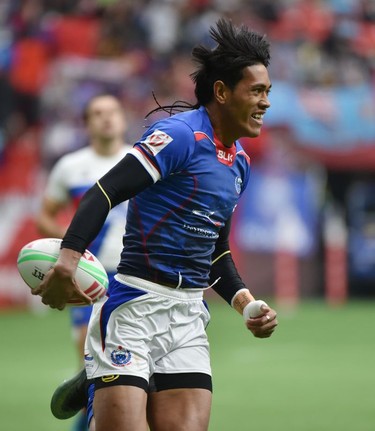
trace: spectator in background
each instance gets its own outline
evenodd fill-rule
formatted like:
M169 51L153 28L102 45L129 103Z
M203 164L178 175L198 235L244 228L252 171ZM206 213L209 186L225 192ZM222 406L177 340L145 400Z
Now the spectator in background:
M41 207L36 221L40 232L47 237L63 238L66 228L59 218L62 212L72 203L77 206L80 199L87 190L103 175L125 156L131 147L123 143L126 124L123 109L118 99L109 94L101 94L91 99L86 106L84 113L84 120L89 138L89 145L79 150L64 156L58 161L51 171ZM111 212L101 232L91 244L90 249L100 260L107 271L110 280L114 276L122 247L122 236L124 232L123 222L126 212L127 205L124 203ZM71 307L70 311L77 351L80 359L80 367L83 363L83 354L88 322L91 314L91 305L82 307ZM83 425L77 426L77 430L87 430L85 415L83 415L84 420Z
M47 67L52 58L51 53L51 47L49 41L43 34L41 23L43 13L43 9L40 1L36 0L32 0L19 3L18 8L9 8L9 20L13 35L13 39L11 60L9 68L9 80L13 90L13 104L14 112L12 116L12 135L19 136L29 128L33 128L40 125L40 111L39 94L45 82Z

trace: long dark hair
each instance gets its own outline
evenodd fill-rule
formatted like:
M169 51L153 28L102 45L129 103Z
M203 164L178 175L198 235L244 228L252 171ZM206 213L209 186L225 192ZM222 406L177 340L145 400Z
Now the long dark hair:
M222 18L216 23L216 27L210 27L210 35L217 44L216 48L210 49L202 45L199 45L193 48L192 55L193 61L198 65L197 70L190 75L195 85L195 94L197 101L195 105L182 101L176 101L173 105L161 106L154 97L158 107L148 113L146 117L156 112L165 111L171 115L177 112L189 109L195 109L201 106L207 105L214 97L213 90L213 85L215 81L222 80L232 91L236 85L243 77L243 69L248 66L252 66L256 64L262 64L267 68L270 61L270 46L265 36L260 35L256 32L252 31L244 25L237 27L233 25L231 21Z

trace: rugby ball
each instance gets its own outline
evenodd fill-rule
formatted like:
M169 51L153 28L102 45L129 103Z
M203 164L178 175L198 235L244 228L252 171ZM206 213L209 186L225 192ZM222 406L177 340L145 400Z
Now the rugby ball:
M18 255L17 264L18 270L25 283L32 289L37 288L44 278L46 274L54 265L59 255L61 243L62 239L52 238L42 238L31 242L23 246ZM108 277L104 268L100 262L90 251L86 250L79 262L75 278L81 290L95 302L99 299L104 296L108 287ZM80 305L86 305L82 300L76 299L70 299L67 304Z

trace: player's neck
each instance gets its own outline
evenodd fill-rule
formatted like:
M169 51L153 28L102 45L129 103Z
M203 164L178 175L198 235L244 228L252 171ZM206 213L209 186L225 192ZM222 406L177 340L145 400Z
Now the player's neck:
M216 106L212 104L205 107L209 117L214 133L216 137L225 147L230 148L233 144L237 138L230 130L228 127L228 133L225 126L226 122L222 116L220 111L216 107Z

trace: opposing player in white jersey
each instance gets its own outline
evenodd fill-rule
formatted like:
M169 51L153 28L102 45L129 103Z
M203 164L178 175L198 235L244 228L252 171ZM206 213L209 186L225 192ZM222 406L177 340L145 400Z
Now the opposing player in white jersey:
M58 261L34 294L41 294L43 303L62 310L69 298L89 299L79 288L74 279L77 263L85 247L97 234L112 208L129 199L124 246L116 275L109 288L108 298L94 306L85 347L86 373L95 384L94 417L89 430L145 431L149 428L154 431L207 431L211 409L212 383L208 340L205 329L211 317L203 301L203 290L211 287L242 315L245 306L255 299L239 276L230 254L229 239L231 216L249 179L250 161L237 140L241 137L259 136L263 117L270 105L268 98L271 85L267 69L270 57L268 40L243 26L236 28L229 21L219 20L216 28L211 28L211 35L218 45L211 50L199 45L192 52L199 69L193 74L197 104L189 110L154 123L135 145L133 150L86 193L64 238ZM256 337L266 338L271 336L277 325L276 311L265 305L259 317L246 319L246 326Z
M49 176L41 207L36 221L39 230L44 236L62 238L66 230L60 219L61 212L72 204L77 207L84 193L93 186L97 180L105 174L123 158L132 147L124 143L124 136L126 129L126 124L124 112L120 102L117 98L109 94L100 94L89 100L85 107L83 116L88 136L88 145L76 151L65 155L59 159L52 169ZM114 276L122 248L122 237L124 233L124 218L126 217L127 203L125 202L112 210L100 232L88 247L100 260L107 272L110 279ZM84 343L92 307L93 306L71 307L70 312L74 335L81 364L83 363ZM83 424L86 430L86 419Z

